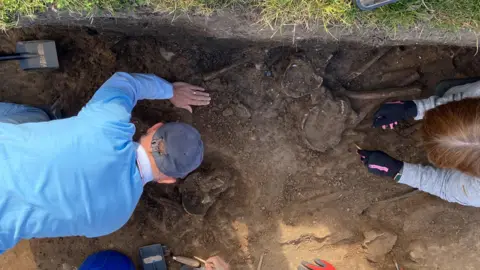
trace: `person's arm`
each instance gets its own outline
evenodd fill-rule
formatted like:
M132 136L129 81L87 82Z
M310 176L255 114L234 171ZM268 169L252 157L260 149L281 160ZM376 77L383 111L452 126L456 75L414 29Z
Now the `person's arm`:
M399 183L405 184L431 194L439 197L447 201L469 206L480 207L480 179L465 174L460 171L435 168L430 166L425 166L414 164L404 163L402 174Z
M179 82L172 84L163 79L151 74L131 74L123 72L117 72L101 86L80 113L82 115L92 115L96 118L100 117L125 122L129 122L132 111L138 101L145 99L169 99L177 107L186 109L192 112L191 105L201 106L210 104L210 98L208 93L204 92L203 88L185 83Z
M385 129L393 129L398 125L400 121L412 118L419 120L423 119L426 112L438 106L454 101L463 100L461 99L480 97L480 81L477 82L458 86L450 88L443 97L433 96L425 99L417 100L387 102L381 105L379 109L374 114L373 126L377 128L378 127Z
M92 98L82 110L79 114L100 114L105 117L111 118L122 121L129 122L131 113L137 102L143 99L168 99L173 97L173 86L168 82L154 75L146 74L132 74L121 72L117 72L99 88Z
M432 96L426 99L418 100L413 100L415 103L417 107L417 114L414 118L415 120L419 120L423 119L425 114L427 111L444 104L454 101L458 101L463 99L467 97L468 96L464 93L460 92L461 93L454 93L456 94L449 95L442 97Z
M480 207L480 179L465 174L455 170L440 169L432 167L406 163L393 158L382 151L357 150L361 160L370 173L396 180L400 183L405 184L431 194L439 197L450 202L455 202L464 205Z
M468 98L480 97L480 81L477 82L453 87L447 91L447 94L442 97L434 96L425 99L419 100L414 100L417 108L417 113L414 119L419 120L423 119L424 115L427 111L444 104L454 101L458 101L463 99Z

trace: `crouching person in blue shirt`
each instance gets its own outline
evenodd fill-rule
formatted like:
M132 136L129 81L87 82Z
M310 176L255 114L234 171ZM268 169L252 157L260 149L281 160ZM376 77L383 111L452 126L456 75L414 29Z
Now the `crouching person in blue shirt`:
M172 183L178 178L183 178L199 166L203 158L203 145L199 132L189 125L181 123L159 123L151 127L138 144L132 140L136 128L130 121L132 110L139 99L169 99L176 106L192 111L190 105L208 105L211 97L201 88L184 83L170 83L154 75L119 73L113 75L95 94L77 116L51 121L49 114L40 109L9 103L0 103L0 253L12 247L21 239L73 236L97 237L109 234L121 228L131 216L147 182Z

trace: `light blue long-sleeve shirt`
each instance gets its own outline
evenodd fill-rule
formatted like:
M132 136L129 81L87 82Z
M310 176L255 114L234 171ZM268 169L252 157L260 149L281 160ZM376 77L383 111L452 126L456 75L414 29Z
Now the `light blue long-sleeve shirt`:
M167 99L172 97L173 93L172 85L164 80L153 75L119 73L114 74L97 92L77 116L65 119L46 122L18 124L0 123L0 253L12 247L21 239L68 236L97 237L111 233L120 228L127 222L134 210L143 190L143 184L136 161L136 152L138 145L132 139L136 127L130 122L131 112L139 99Z

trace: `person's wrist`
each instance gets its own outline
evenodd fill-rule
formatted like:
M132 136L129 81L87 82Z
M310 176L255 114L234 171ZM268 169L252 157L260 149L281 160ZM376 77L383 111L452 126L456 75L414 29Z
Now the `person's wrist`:
M174 96L174 84L172 83L167 82L165 85L165 93L167 97L167 99L171 100Z
M396 161L394 173L396 173L393 175L393 179L398 182L400 179L401 178L404 164L404 162L398 160L394 160Z
M415 102L413 101L405 101L405 107L406 115L408 118L412 118L416 117L418 113L417 108L417 106Z

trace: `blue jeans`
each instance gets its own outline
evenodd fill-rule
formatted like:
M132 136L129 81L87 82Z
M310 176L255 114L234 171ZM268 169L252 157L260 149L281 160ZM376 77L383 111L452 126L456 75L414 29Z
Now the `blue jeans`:
M23 124L21 123L39 122L50 121L51 119L49 115L42 109L30 106L17 104L0 102L0 123Z

